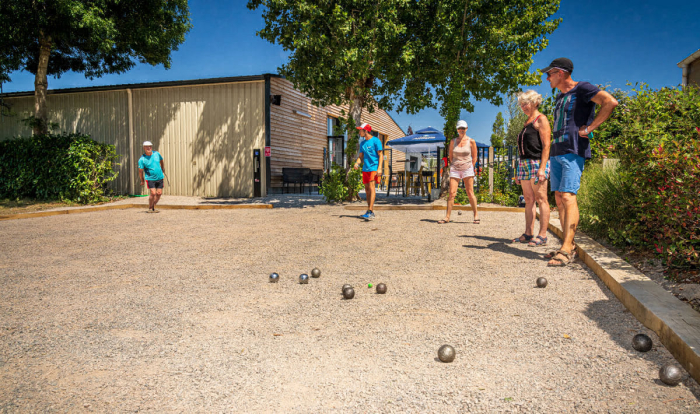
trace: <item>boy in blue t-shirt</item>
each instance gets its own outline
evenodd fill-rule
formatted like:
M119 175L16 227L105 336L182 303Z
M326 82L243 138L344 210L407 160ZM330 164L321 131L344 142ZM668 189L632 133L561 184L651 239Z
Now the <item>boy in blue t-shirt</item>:
M146 140L143 144L144 153L138 161L138 165L141 184L143 186L145 181L149 190L149 208L146 212L153 213L158 213L155 207L161 197L164 185L163 181L164 177L164 161L162 155L158 152L152 150L152 143Z
M566 58L558 58L551 62L549 66L541 70L553 88L559 89L560 92L556 99L553 123L550 156L551 165L550 178L551 190L555 192L555 197L563 232L562 245L560 249L545 256L550 259L548 266L564 266L572 260L575 247L574 238L579 220L579 213L576 195L579 189L585 160L591 158L590 140L593 132L611 115L618 102L612 95L587 82L575 82L571 77L574 67L572 61ZM595 111L596 105L600 105L600 109L596 115Z
M375 218L373 211L373 207L376 196L376 192L375 183L379 183L381 176L383 159L381 151L383 150L381 141L376 137L371 134L372 128L369 124L364 123L357 128L361 137L365 139L360 146L360 155L354 166L355 170L359 167L359 163L363 162L362 174L366 192L366 199L368 206L367 212L361 217L367 220L371 220Z

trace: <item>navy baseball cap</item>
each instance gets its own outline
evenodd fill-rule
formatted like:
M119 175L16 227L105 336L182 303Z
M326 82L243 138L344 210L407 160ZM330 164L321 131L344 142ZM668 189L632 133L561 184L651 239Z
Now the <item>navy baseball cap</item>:
M547 68L541 69L541 73L546 73L553 69L558 69L563 70L569 73L573 73L574 66L571 60L567 58L558 58L553 60Z

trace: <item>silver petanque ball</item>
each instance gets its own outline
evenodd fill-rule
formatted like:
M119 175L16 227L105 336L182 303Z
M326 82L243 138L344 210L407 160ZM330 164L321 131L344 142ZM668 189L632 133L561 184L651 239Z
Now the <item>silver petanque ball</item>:
M345 289L351 288L353 287L349 284L344 284L341 290L342 291L346 290Z
M299 283L302 284L308 284L309 278L310 277L306 274L301 274L299 277Z
M645 334L638 334L633 337L632 345L634 349L640 352L647 352L652 349L653 344L651 338Z
M447 363L454 361L456 355L456 351L455 350L452 346L448 345L444 345L439 348L438 353L438 357L440 361Z
M547 279L543 277L539 277L536 281L536 284L538 288L544 288L546 287L548 283Z
M383 283L378 283L376 287L376 293L381 294L385 294L387 291L387 286Z
M269 278L270 283L277 283L279 280L279 274L277 273L271 273L269 277Z
M462 215L462 211L460 210L458 210L458 215Z
M355 295L355 292L353 288L351 287L350 287L343 290L343 297L346 299L353 299Z
M317 268L313 268L311 272L311 277L315 278L319 278L321 275L321 271Z
M683 375L682 369L673 364L667 364L662 367L659 372L659 377L661 381L668 385L675 386L679 384L682 381Z

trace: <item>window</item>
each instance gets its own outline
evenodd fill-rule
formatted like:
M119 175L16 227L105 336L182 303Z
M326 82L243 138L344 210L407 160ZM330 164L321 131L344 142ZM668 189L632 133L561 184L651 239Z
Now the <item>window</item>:
M345 168L347 163L345 157L345 153L347 145L347 132L341 135L336 135L339 133L338 128L340 125L339 119L329 116L327 119L327 134L328 140L327 157L324 161L325 168L330 168L333 163L337 164Z

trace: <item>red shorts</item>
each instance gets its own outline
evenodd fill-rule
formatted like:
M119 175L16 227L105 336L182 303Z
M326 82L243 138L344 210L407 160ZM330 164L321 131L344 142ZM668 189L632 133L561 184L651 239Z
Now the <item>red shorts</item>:
M368 184L371 182L379 182L376 171L366 172L362 171L362 176L363 184Z

